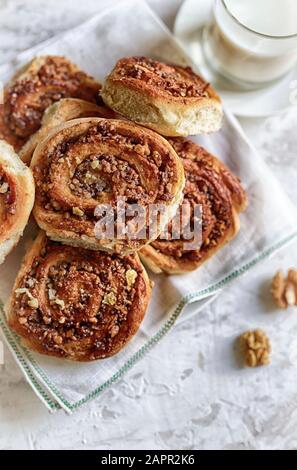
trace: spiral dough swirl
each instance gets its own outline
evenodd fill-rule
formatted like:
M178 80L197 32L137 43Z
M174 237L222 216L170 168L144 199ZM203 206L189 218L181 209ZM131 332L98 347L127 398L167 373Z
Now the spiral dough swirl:
M36 198L34 214L39 225L53 239L78 246L126 253L137 250L150 241L158 236L164 225L174 214L181 199L184 182L184 173L182 164L176 153L166 140L154 132L125 121L95 118L84 118L70 121L54 131L47 140L40 144L35 151L31 164L36 185ZM145 224L149 223L148 211L151 204L161 204L165 209L155 230L149 231L146 225L144 236L138 239L127 236L117 237L117 231L112 238L96 238L95 227L97 220L95 211L98 205L108 205L116 210L119 198L125 199L125 210L137 204L146 211Z
M10 325L23 339L30 348L44 354L80 361L89 361L112 356L125 346L138 329L146 311L151 291L150 283L137 255L130 255L124 258L117 255L74 248L50 241L42 231L24 260L16 281L10 307L9 318Z

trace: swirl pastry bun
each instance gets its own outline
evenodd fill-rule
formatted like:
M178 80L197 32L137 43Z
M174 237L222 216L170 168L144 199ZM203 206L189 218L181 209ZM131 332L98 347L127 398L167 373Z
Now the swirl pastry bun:
M76 361L89 361L105 358L116 354L127 344L137 331L146 312L151 292L151 285L146 273L137 255L133 254L126 257L65 246L48 239L41 231L33 245L25 257L15 282L8 313L8 322L12 329L21 336L26 346L40 353Z
M81 70L67 59L59 56L41 56L35 58L21 70L18 73L10 83L4 88L4 105L0 107L0 137L15 147L15 151L19 151L29 137L37 131L41 124L43 114L47 107L62 98L71 97L77 98L96 103L101 85Z
M90 102L74 98L65 98L53 104L47 108L42 119L42 123L40 129L34 134L33 134L21 149L19 153L20 158L27 164L30 164L31 159L35 149L39 142L43 141L48 135L53 128L73 119L88 117L116 118L116 114L111 110L103 106L100 106Z
M0 265L7 255L17 243L22 234L30 215L34 202L34 196L35 190L33 177L30 169L25 166L11 146L4 141L0 141Z
M212 87L199 76L189 67L181 67L177 65L169 65L144 57L132 57L119 60L110 74L106 79L101 92L101 97L107 106L129 119L152 129L165 136L185 136L213 132L220 129L222 120L222 108L220 99Z
M202 218L200 247L193 250L187 249L184 238L176 239L171 238L172 227L169 223L169 239L158 239L141 249L140 254L142 261L155 273L165 272L171 274L188 272L196 269L212 256L236 235L240 226L238 214L247 207L247 198L238 178L219 160L204 149L193 142L182 138L171 138L170 142L182 160L184 167L186 178L183 201L188 209L186 213L186 219L183 223L193 223L195 205L200 205Z
M38 145L32 158L31 167L36 185L36 197L34 209L34 215L37 222L50 238L67 244L96 250L100 249L125 254L137 250L157 237L168 221L173 217L181 200L184 183L184 172L182 163L171 145L163 138L154 132L127 121L95 118L85 118L70 121L53 130L49 137ZM124 208L128 211L137 204L145 211L144 232L141 237L117 236L120 223L118 215L118 198L124 199ZM114 210L116 229L115 233L107 236L98 235L94 230L98 225L98 218L95 214L96 207L104 205ZM162 203L163 210L155 227L149 226L150 206Z

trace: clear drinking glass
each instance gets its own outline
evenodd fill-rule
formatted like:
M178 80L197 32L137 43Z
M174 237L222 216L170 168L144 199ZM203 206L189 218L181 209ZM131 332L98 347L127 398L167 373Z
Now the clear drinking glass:
M236 15L230 8L230 0L215 0L211 17L203 32L202 49L205 61L212 71L230 80L240 86L249 89L262 87L279 79L292 69L297 59L297 0L290 4L295 11L294 19L290 18L290 13L294 14L294 11L290 12L286 11L286 15L290 20L290 27L287 35L283 9L285 6L281 0L271 0L271 9L265 12L264 8L261 9L261 1L263 8L267 0L259 0L253 15L279 15L280 34L268 34L252 28L244 23L242 17ZM245 8L255 8L255 2L246 1ZM263 24L267 24L267 17L263 17ZM274 16L274 26L278 21L277 17ZM292 24L295 28L296 22L296 30L292 34ZM255 17L261 25L261 17Z

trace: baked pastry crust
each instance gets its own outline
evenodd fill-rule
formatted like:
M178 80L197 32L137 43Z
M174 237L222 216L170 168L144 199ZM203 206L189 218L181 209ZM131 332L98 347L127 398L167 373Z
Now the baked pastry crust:
M64 97L73 97L96 103L98 100L98 95L101 85L82 71L74 64L64 57L58 56L41 56L33 59L31 62L21 69L8 85L4 88L4 103L0 110L0 137L12 145L15 149L18 152L31 135L35 133L40 127L43 114L47 107Z
M30 169L25 166L14 151L12 147L5 142L0 140L0 265L7 255L17 243L23 232L33 207L35 190L33 177Z
M185 273L196 269L212 256L228 242L233 239L239 230L240 224L238 214L247 207L247 196L240 183L239 179L220 161L204 149L193 142L182 138L171 138L169 141L183 162L186 178L186 182L184 190L184 201L191 207L187 218L192 221L194 210L194 204L199 204L202 210L202 232L200 249L186 251L183 239L178 240L172 239L166 240L158 238L149 245L141 249L140 254L142 261L155 273L165 272L171 274ZM169 234L171 230L169 225Z
M216 131L220 129L222 122L222 108L220 99L212 87L199 76L189 67L181 67L177 65L170 65L159 62L146 57L130 57L119 60L110 74L106 79L101 92L101 97L107 106L131 120L150 128L165 136L183 136L194 135Z
M55 129L46 140L39 144L34 153L31 164L36 186L36 197L34 209L34 215L37 222L50 238L71 245L97 250L115 251L124 254L137 250L146 244L158 237L166 224L174 215L181 200L184 183L184 172L182 163L170 144L163 138L154 132L127 121L95 118L84 118L70 121ZM136 204L141 205L146 214L144 236L136 238L125 236L121 237L117 236L118 226L114 236L96 236L94 229L99 218L94 216L96 207L100 204L109 204L117 215L118 197L125 198L126 208L131 208ZM152 204L162 204L165 209L155 227L149 226L149 210Z
M34 134L33 134L21 149L19 153L20 158L27 164L29 165L35 149L39 143L45 139L53 128L58 126L73 119L88 117L116 118L116 113L104 106L100 106L90 102L74 98L64 98L48 107L43 116L40 129Z
M40 353L76 361L89 361L109 357L119 352L131 339L137 331L144 317L151 294L151 287L149 279L137 255L133 254L126 257L100 252L96 253L59 244L48 239L41 231L24 259L15 282L8 313L8 322L11 327L22 339L26 346Z

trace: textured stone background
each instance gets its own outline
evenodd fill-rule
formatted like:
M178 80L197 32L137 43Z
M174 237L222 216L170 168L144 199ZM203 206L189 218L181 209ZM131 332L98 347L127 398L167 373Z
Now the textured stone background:
M7 351L5 351L5 364L0 366L0 449L175 449L297 449L297 313L293 311L283 313L274 310L268 295L270 275L280 266L297 265L296 245L292 245L223 292L218 299L193 319L179 326L121 381L98 399L71 416L67 416L62 412L50 416L34 395ZM16 53L81 22L111 1L104 0L0 0L0 63L12 58ZM265 160L297 203L297 154L297 108L288 112L263 120L242 119L242 124ZM254 370L242 370L236 362L233 352L234 339L245 327L263 327L271 337L273 344L272 364L266 368ZM151 0L150 3L168 25L172 26L180 0Z

